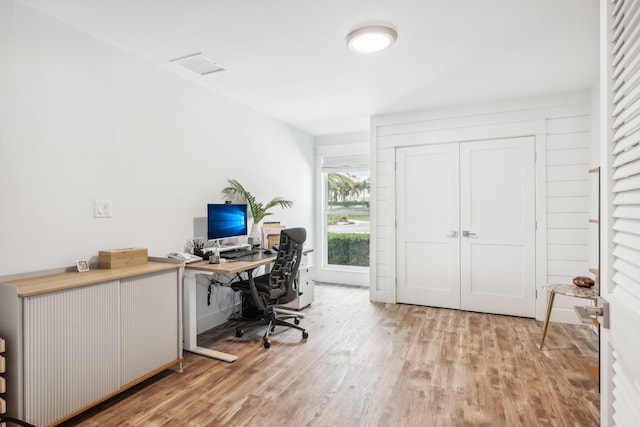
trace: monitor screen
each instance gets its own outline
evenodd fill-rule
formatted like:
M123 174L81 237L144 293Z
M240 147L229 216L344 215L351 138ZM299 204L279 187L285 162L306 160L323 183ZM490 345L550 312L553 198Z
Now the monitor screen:
M213 240L247 235L247 204L208 204L208 239Z

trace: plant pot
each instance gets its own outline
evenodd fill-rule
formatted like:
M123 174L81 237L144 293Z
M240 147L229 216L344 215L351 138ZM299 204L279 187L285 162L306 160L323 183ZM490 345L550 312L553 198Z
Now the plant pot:
M261 228L259 224L252 224L252 225L250 233L248 237L252 238L253 240L253 246L258 247L260 246L261 242L261 235L260 230Z

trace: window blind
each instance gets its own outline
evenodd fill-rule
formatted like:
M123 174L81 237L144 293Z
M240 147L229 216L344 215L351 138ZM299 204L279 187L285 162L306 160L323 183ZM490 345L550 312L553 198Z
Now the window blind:
M369 154L354 154L352 155L328 156L322 158L322 170L324 171L341 170L350 169L369 168Z

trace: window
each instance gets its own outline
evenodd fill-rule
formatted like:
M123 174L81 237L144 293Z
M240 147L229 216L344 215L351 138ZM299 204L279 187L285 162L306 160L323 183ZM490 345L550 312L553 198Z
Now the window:
M324 265L331 268L355 271L369 270L370 219L369 206L370 182L370 172L368 166L368 156L341 156L339 157L323 158L323 174L322 172L324 200L323 220L325 256Z

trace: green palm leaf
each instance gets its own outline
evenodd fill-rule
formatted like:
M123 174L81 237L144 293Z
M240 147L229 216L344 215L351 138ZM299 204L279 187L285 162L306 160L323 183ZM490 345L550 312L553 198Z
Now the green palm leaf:
M277 206L278 206L284 209L292 207L294 202L278 197L274 198L265 205L260 202L257 202L255 196L253 195L240 184L240 182L235 179L228 179L229 186L224 188L222 192L227 200L239 203L248 203L250 214L255 224L260 223L266 216L273 215L269 210Z

